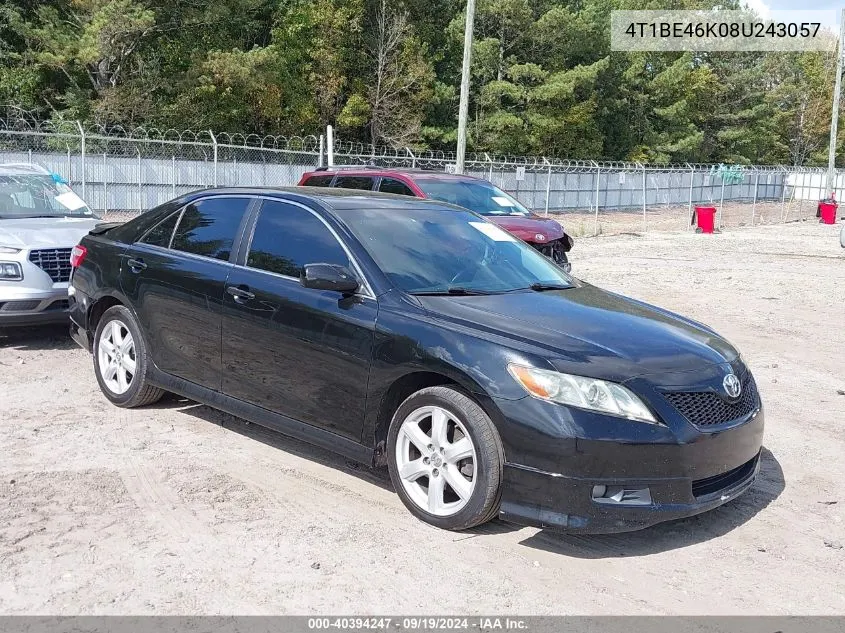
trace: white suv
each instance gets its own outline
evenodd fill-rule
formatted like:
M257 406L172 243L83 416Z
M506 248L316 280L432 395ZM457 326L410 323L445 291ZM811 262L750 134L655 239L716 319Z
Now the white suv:
M37 165L19 164L0 164L0 327L63 322L67 320L68 286L71 270L70 258L72 249L99 221L94 213L69 187L47 170Z

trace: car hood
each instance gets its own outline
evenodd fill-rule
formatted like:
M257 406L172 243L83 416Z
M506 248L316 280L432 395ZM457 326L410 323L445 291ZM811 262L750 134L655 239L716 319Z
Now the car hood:
M78 218L59 217L55 218L0 219L0 246L7 246L23 249L56 248L69 248L75 246L92 228L102 221L95 218Z
M584 284L569 289L540 292L519 292L485 296L419 297L426 309L446 321L510 338L526 346L537 348L561 371L620 382L640 375L694 371L711 365L732 362L739 355L732 345L708 327L665 310Z
M564 231L560 224L554 220L534 215L528 216L509 216L487 215L486 218L525 241L537 243L543 243L563 238Z

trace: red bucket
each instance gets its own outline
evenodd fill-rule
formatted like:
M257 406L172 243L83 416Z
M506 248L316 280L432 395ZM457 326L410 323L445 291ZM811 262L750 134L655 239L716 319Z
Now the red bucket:
M695 206L695 212L698 230L703 233L714 233L715 225L715 220L717 209L713 207Z
M838 206L837 202L828 202L820 202L819 207L821 221L826 224L836 224L836 214Z

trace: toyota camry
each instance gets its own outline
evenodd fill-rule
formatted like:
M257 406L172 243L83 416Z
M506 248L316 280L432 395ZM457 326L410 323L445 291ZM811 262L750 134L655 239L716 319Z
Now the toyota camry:
M74 250L70 308L73 338L92 353L94 374L105 397L120 408L149 405L170 391L376 467L386 466L400 500L417 518L444 529L465 529L498 517L514 522L575 532L629 531L718 507L750 488L758 472L764 421L754 378L735 348L709 327L670 312L590 285L567 274L561 267L483 216L441 202L350 190L297 188L268 190L222 189L196 192L160 206L120 226L104 225L92 230Z

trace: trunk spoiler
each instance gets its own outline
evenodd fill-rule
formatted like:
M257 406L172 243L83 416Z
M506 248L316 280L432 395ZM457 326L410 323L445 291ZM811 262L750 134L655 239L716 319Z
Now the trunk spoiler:
M104 222L98 224L92 229L89 231L89 235L102 235L106 233L110 230L117 227L123 224L119 222Z

